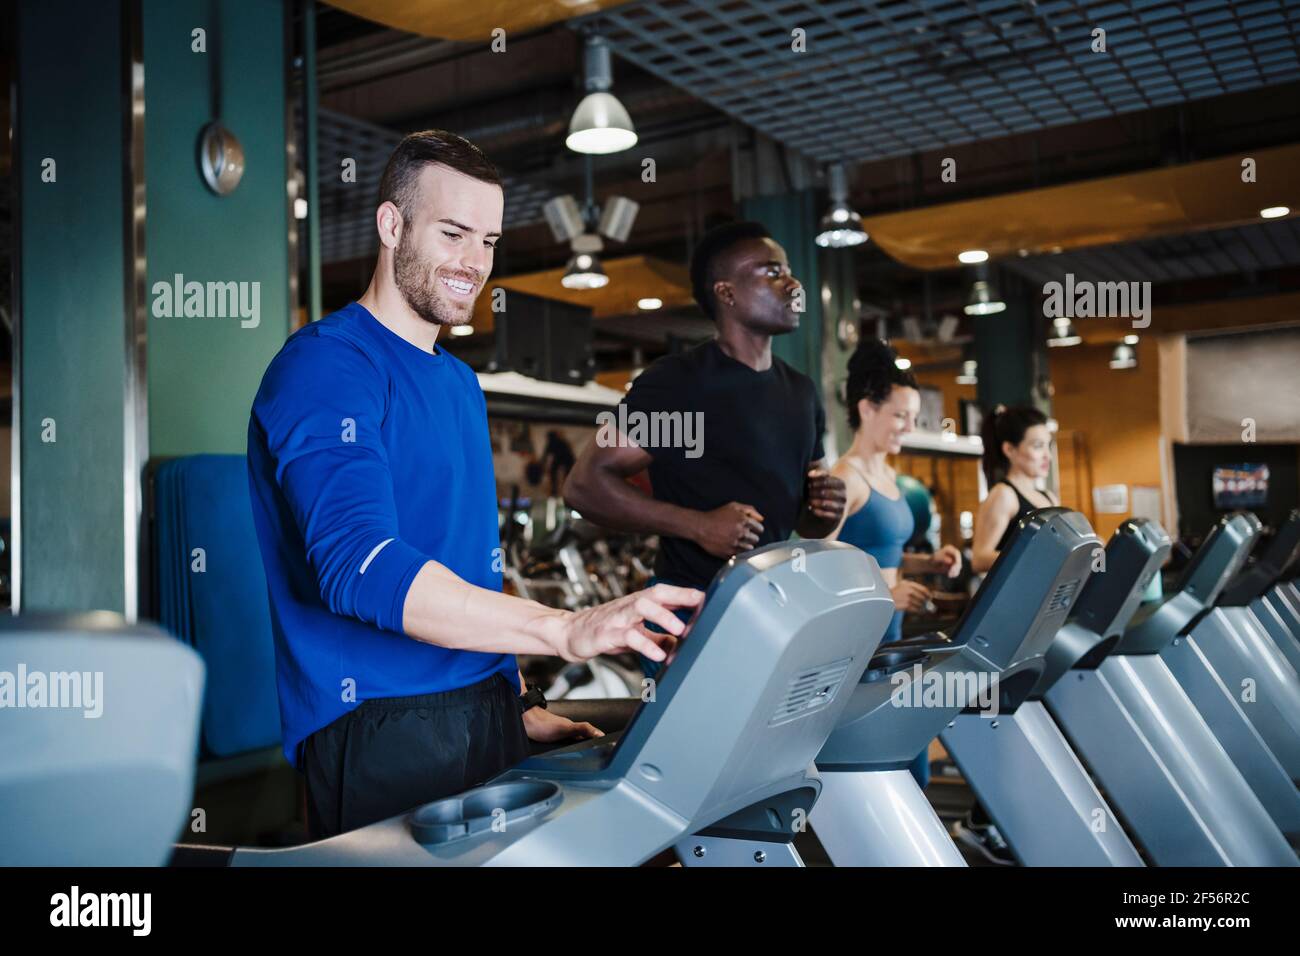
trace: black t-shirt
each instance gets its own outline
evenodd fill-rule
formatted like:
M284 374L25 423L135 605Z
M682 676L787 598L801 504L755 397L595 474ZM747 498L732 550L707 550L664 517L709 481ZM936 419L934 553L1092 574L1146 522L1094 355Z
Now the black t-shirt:
M771 368L758 372L725 354L714 340L687 351L659 359L634 380L618 416L628 438L653 456L649 472L655 499L706 512L734 500L755 507L765 520L758 545L787 540L795 529L803 506L807 469L823 457L824 412L813 381L773 355ZM725 561L711 555L689 540L662 536L655 569L657 577L675 584L705 588Z

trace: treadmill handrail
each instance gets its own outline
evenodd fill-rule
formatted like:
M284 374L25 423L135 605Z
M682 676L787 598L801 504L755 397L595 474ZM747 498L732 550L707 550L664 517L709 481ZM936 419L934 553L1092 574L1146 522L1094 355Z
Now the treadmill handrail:
M1135 518L1122 522L1106 545L1104 573L1093 574L1085 586L1068 621L1057 633L1045 655L1043 670L1028 699L1041 699L1050 687L1070 670L1083 664L1094 668L1107 655L1137 611L1151 580L1168 558L1172 545L1171 539L1161 526L1147 519Z
M1245 606L1265 593L1283 578L1300 557L1300 509L1293 509L1274 535L1266 541L1256 561L1245 568L1225 587L1218 602L1219 606Z
M1220 519L1197 550L1181 578L1177 590L1146 613L1135 616L1112 652L1116 655L1157 654L1176 637L1191 628L1217 601L1223 589L1244 563L1262 527L1258 518L1248 512L1235 512Z

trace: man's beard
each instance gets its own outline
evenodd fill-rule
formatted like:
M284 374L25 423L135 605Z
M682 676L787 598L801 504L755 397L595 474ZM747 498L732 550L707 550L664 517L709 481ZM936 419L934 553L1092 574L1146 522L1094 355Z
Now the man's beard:
M397 288L413 311L430 324L452 326L463 325L471 321L473 314L472 308L461 311L441 295L436 274L431 273L411 241L404 234L399 242L394 254L394 277Z

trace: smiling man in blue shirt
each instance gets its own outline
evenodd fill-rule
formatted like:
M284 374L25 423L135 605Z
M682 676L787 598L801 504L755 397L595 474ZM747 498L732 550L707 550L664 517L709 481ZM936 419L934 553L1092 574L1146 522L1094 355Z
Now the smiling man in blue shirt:
M353 829L480 783L526 756L528 739L549 742L600 731L523 704L515 653L552 654L574 661L631 649L662 661L684 628L672 609L698 605L700 591L661 585L598 607L570 613L502 594L496 496L484 397L471 369L436 345L441 328L470 323L475 300L488 276L502 228L503 194L498 173L477 147L453 133L426 131L405 137L384 170L375 222L381 247L373 279L361 299L292 335L268 368L253 405L248 436L250 491L271 604L285 754L306 775L309 831L316 839ZM669 636L650 634L643 618L668 630Z

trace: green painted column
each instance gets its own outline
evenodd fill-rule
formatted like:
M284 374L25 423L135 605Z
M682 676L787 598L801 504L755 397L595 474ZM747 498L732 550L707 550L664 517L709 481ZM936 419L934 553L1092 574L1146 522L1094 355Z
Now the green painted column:
M18 49L17 148L14 164L20 190L18 360L19 441L18 600L23 611L126 609L125 391L126 343L123 13L115 0L23 0L17 9Z
M758 196L744 200L741 205L742 218L762 222L785 250L794 276L799 279L805 290L805 310L798 329L794 333L773 338L773 352L798 370L810 376L820 389L822 381L823 311L820 291L822 286L818 258L819 248L815 244L817 220L814 211L814 190L808 189L776 195Z
M140 514L144 459L211 452L244 453L249 409L262 374L290 329L286 131L286 0L211 3L207 0L22 0L17 11L18 42L15 174L20 186L19 297L16 337L19 429L16 582L21 610L137 610L143 541ZM241 184L229 197L218 198L202 182L197 159L198 135L219 107L221 120L242 142L247 166Z
M282 0L211 3L207 0L144 0L144 55L146 70L146 134L148 287L150 308L148 327L149 434L151 458L207 453L244 453L249 409L264 370L287 336L290 327L286 134L286 17ZM216 196L202 181L196 160L199 131L213 116L214 93L219 94L221 120L243 145L246 168L237 190L225 197ZM179 275L204 287L202 315L165 314ZM233 284L248 307L235 316L218 298L209 309L206 294L209 284ZM206 52L195 52L194 30L204 29Z
M303 28L302 59L304 154L300 160L306 184L306 198L308 202L308 217L306 221L307 295L307 322L317 321L322 317L321 241L320 234L321 214L318 169L318 94L317 73L316 0L309 0L303 6Z
M843 454L851 443L853 436L847 420L847 409L841 397L848 376L848 363L853 351L841 343L838 331L842 323L857 328L859 324L860 302L857 294L855 268L856 248L820 250L820 273L822 277L823 337L822 352L822 396L827 418L829 436L833 437L836 456Z
M993 279L1007 305L1006 311L992 315L974 317L975 355L978 365L977 399L985 412L999 404L1028 404L1032 402L1036 353L1039 349L1038 335L1041 324L1035 312L1039 301L1031 288L1002 271L993 270Z

